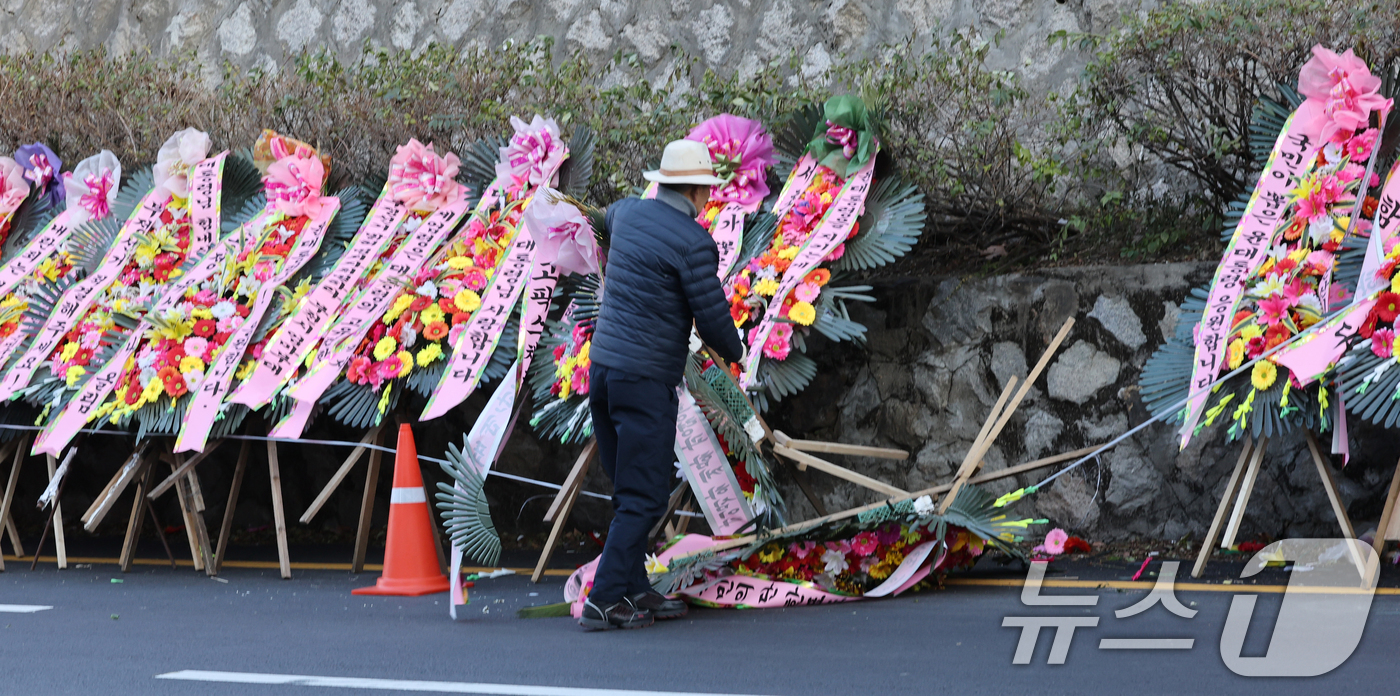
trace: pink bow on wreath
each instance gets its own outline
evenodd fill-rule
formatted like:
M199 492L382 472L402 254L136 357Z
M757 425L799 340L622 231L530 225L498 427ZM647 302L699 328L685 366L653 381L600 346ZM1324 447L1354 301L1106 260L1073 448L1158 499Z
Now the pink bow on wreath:
M87 189L80 199L80 203L93 219L102 219L110 215L110 208L108 195L114 184L111 170L104 170L100 176L90 173L85 176L83 181Z
M264 181L265 189L268 200L280 212L290 217L315 217L321 210L321 190L325 174L324 164L309 148L299 147L295 153L287 154L286 149L279 139L272 139L272 152L279 158L269 166Z
M0 215L8 214L17 210L30 193L30 187L27 181L23 167L8 157L0 157Z
M560 137L558 125L552 120L535 115L531 123L527 124L516 117L510 119L515 133L511 138L507 147L500 149L501 160L496 166L497 176L505 179L510 188L517 191L536 186L553 185L551 180L567 154L567 148Z
M855 130L827 121L828 130L826 138L829 143L841 146L845 157L850 160L855 154L858 147L858 135Z
M408 205L412 210L423 213L430 213L460 200L465 196L465 188L455 180L460 164L459 160L452 152L442 156L437 155L432 144L425 145L412 138L407 145L400 146L391 162L388 182L391 193L395 199Z
M1367 125L1371 111L1389 109L1389 100L1378 94L1383 80L1371 73L1365 63L1350 50L1341 55L1320 46L1313 46L1313 56L1301 69L1299 77L1299 92L1322 108L1316 118L1322 122L1320 137L1325 141L1330 141L1339 136L1344 140L1354 131Z

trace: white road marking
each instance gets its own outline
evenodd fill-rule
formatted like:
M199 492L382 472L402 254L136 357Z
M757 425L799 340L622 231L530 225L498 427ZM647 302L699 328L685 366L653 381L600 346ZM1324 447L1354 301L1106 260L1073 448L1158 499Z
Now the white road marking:
M730 695L688 692L672 692L498 684L379 679L193 670L182 670L155 676L159 679L248 684L311 686L421 692L475 694L491 696L743 696L735 694Z
M41 611L52 609L52 606L36 605L22 605L0 604L0 613L35 613Z

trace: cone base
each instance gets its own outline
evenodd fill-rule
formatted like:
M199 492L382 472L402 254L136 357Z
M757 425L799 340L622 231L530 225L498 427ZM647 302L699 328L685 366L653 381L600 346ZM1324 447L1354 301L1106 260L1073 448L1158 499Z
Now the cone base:
M418 596L446 592L450 590L450 584L446 576L440 575L434 578L400 579L380 578L375 585L352 590L352 595L411 596Z

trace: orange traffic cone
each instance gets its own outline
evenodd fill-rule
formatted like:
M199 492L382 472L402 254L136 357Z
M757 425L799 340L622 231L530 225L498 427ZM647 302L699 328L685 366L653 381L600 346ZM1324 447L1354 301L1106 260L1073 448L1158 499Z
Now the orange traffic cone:
M355 595L383 595L416 596L449 591L449 581L440 569L432 528L432 517L425 495L413 435L409 424L403 423L400 427L397 449L383 573L374 586L351 590Z

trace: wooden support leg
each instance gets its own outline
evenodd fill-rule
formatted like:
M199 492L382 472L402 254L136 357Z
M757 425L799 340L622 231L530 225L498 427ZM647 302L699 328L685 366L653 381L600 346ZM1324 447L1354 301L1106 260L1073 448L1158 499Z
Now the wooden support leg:
M199 541L194 518L193 502L190 498L183 476L177 476L173 485L176 491L191 556L195 571L204 571L203 554L199 545ZM173 460L169 462L172 470L178 471L180 465L178 456Z
M648 537L649 539L654 537L663 530L671 527L671 520L676 510L678 510L689 489L688 481L683 481L676 489L671 496L667 506L662 516L654 525L649 532ZM667 531L667 536L669 539L671 532Z
M794 463L790 470L794 480L810 503L818 516L825 516L828 514L823 504L812 488L809 474Z
M1311 431L1306 431L1305 435L1309 450L1319 474L1320 479L1345 539L1356 539L1355 532L1339 493L1332 473L1322 455L1315 437ZM1361 576L1369 586L1369 575L1365 560L1354 547L1348 545L1349 553Z
M116 473L102 493L97 496L82 519L85 531L94 532L131 482L140 476L145 470L144 458L145 448L139 448Z
M220 529L214 561L214 574L217 575L221 569L230 535L235 511L243 477L245 472L252 441L244 440L241 446L231 485L227 503Z
M1382 554L1386 541L1395 538L1390 529L1400 517L1396 510L1397 504L1400 500L1400 462L1398 462L1390 485L1383 513L1376 531L1373 546L1379 558Z
M538 583L546 568L580 491L582 487L582 476L580 476L577 483L571 488L565 491L561 491L561 496L557 499L561 503L554 516L553 525L531 577L532 583Z
M352 573L362 573L364 568L373 510L383 454L379 449L371 451L357 529L356 540L352 560ZM375 445L382 445L384 431L380 430L375 436Z
M64 476L65 481L60 482L58 494L56 494L53 503L53 513L52 517L54 536L56 546L57 564L58 569L66 569L68 565L62 511L60 498L64 483L68 476ZM56 469L56 458L49 454L46 458L49 477L50 481L54 477ZM36 550L36 558L39 551Z
M1258 441L1240 485L1235 504L1221 542L1221 548L1227 549L1233 546L1243 518L1267 448L1268 437L1261 437Z
M1201 544L1197 559L1192 571L1192 578L1200 578L1213 551L1223 523L1238 489L1244 471L1254 448L1254 442L1251 436L1246 435L1243 441L1243 446L1236 464L1231 474L1207 533Z
M277 540L281 577L288 580L291 576L284 507L283 504L279 465L276 442L268 440L267 445L269 473L271 485L273 509Z
M142 476L136 488L135 497L129 517L126 533L119 561L122 572L128 572L131 567L144 520L142 513L143 509L149 506L149 501L145 498L145 494L149 488L152 480L155 468L152 462L147 462ZM153 522L157 527L157 531L163 534L163 530L159 529L160 524L152 509L151 513ZM172 558L172 568L175 565Z
M1018 381L1015 376L1011 376L980 429L969 450L969 456L976 452L996 424L1007 402L1011 397ZM944 497L941 508L950 505L963 484L970 478L975 469L966 460L955 473L954 479L948 492ZM979 462L983 455L978 455Z
M693 518L687 515L680 517L675 533L677 535L684 535L687 531L689 523ZM681 509L686 512L691 512L693 507L690 498Z
M355 448L301 517L299 523L308 524L343 481L367 449L365 445L373 441L377 441L382 426L374 426L361 440L361 445ZM433 500L430 495L429 500Z
M21 467L28 444L28 435L23 435L18 440L13 455L11 471L4 491L3 498L0 498L0 522L9 533L17 557L23 557L23 550L11 516L11 509ZM4 570L3 557L0 555L0 570Z
M215 574L213 559L213 550L203 512L205 508L202 495L195 482L195 474L192 469L188 476L178 484L185 488L186 495L191 504L190 516L194 524L195 536L200 552L200 564L205 572L211 576Z

